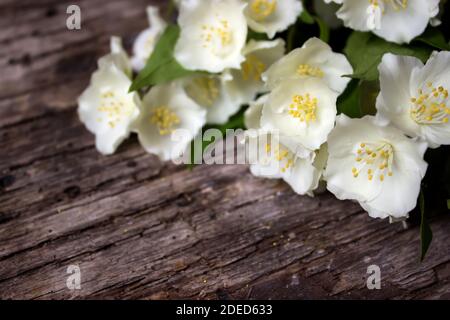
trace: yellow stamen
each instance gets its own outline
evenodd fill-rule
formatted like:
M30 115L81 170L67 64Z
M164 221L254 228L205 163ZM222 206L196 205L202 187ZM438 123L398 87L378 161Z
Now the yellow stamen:
M256 56L251 54L247 56L245 61L241 65L243 77L244 80L248 80L252 79L258 81L256 80L261 80L261 75L266 69L266 65Z
M251 11L251 15L256 21L260 21L264 20L275 12L277 5L277 0L253 0L250 6Z
M302 76L309 76L321 78L324 76L324 72L320 69L322 68L312 66L307 64L300 64L297 69L297 73Z
M357 149L355 153L357 155L356 160L357 165L354 167L352 167L352 173L353 177L357 178L360 172L365 168L367 172L367 177L369 181L372 181L374 176L377 174L381 182L384 181L386 175L388 176L392 176L393 151L394 151L393 147L388 143L384 142L376 143L369 142L367 143L359 143L360 148Z
M150 119L150 123L156 125L158 129L160 135L167 135L172 133L176 125L180 124L180 119L176 113L170 110L170 108L166 106L162 106L155 108L152 112Z
M204 77L200 77L196 78L191 82L186 85L186 91L189 96L200 104L200 105L208 107L212 107L218 98L220 94L219 80L212 77Z
M314 97L311 97L308 93L305 95L297 95L293 96L292 101L289 107L288 113L293 117L298 119L302 122L308 123L316 120L316 112L318 100Z
M106 118L106 122L110 128L114 128L124 119L131 116L133 112L133 105L128 103L122 98L118 96L112 91L108 90L100 94L100 104L97 108L98 111L103 114ZM99 122L103 122L103 118L98 116L97 121Z
M448 123L449 111L449 106L447 105L448 91L443 86L433 87L432 83L428 81L424 87L418 90L418 96L411 98L410 116L415 122L422 125L425 124L437 124Z

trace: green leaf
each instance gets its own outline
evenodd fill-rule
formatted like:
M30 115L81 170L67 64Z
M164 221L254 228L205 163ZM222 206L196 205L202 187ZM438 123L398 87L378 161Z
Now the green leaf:
M315 22L315 20L313 16L305 9L304 9L300 16L300 19L303 23L308 24L314 24Z
M329 41L330 33L329 27L327 25L321 18L317 17L315 17L315 20L319 26L320 34L319 36L322 41L327 42Z
M447 199L447 207L450 211L450 199Z
M247 38L247 43L249 40L264 41L268 40L268 38L266 34L264 33L259 33L254 31L250 29L248 29Z
M438 29L434 28L428 28L421 36L417 37L414 41L416 41L424 43L436 49L443 50L450 50L450 46L447 42L444 36Z
M147 62L145 67L138 75L130 87L129 91L135 91L148 86L165 83L178 78L193 74L195 72L184 69L173 57L173 51L180 32L179 26L173 25L169 25L165 30L155 47L154 51Z
M419 198L420 205L421 219L420 229L421 249L421 260L422 262L430 245L433 237L432 231L426 219L425 214L425 202L423 192L421 192Z
M360 105L361 97L360 80L353 79L348 85L345 91L339 97L337 101L337 107L338 113L342 113L352 118L358 118L362 117L362 113Z
M167 26L156 45L154 50L152 54L146 64L146 65L137 78L146 76L156 70L159 66L163 64L168 63L173 56L173 50L176 42L179 36L180 30L178 26L174 25Z
M347 76L354 78L372 81L374 80L378 80L378 66L381 61L383 55L388 52L399 55L412 56L416 57L425 62L428 58L431 52L430 48L425 48L418 46L406 46L388 42L370 33L357 32L353 32L350 36L344 49L344 52L347 56L354 69L354 73Z
M319 36L322 41L327 42L329 41L329 35L330 33L329 28L324 21L320 18L311 14L310 14L305 8L299 18L300 21L306 24L312 25L313 24L317 23L317 24L319 28L320 34Z
M360 89L361 93L360 100L360 107L362 115L375 115L377 111L376 108L376 101L380 91L379 81L360 81Z
M169 4L168 2L166 9L165 18L166 21L170 21L171 20L175 10L176 10L177 6L177 5L174 0L169 0Z
M294 49L294 43L296 35L296 29L297 31L296 24L295 24L289 28L287 35L287 47L286 45L287 51L288 53Z

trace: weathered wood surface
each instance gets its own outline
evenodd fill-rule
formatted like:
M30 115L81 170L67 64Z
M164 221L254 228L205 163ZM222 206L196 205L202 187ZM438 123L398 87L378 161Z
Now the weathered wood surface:
M144 10L149 0L91 0L87 1L25 0L1 0L0 6L0 299L121 298L155 299L176 298L397 298L450 298L450 219L445 215L432 221L434 240L426 260L419 264L419 234L417 225L404 230L401 225L370 219L356 204L338 201L328 192L313 199L297 196L280 182L257 179L251 176L246 166L198 166L192 172L144 153L134 137L123 145L115 155L106 158L95 151L93 137L78 120L76 113L76 98L87 84L98 57L108 51L108 42L111 35L123 36L128 49L136 35L147 23ZM68 31L65 25L67 5L80 4L82 11L82 31ZM372 264L380 265L382 275L382 290L366 289L367 267ZM68 265L78 265L81 269L81 290L70 291L66 286Z

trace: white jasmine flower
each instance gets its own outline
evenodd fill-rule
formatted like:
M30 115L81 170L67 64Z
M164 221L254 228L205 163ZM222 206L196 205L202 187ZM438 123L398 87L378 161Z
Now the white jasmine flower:
M197 75L190 77L181 80L184 88L188 96L207 111L207 123L212 124L223 124L227 122L230 116L234 114L239 110L241 103L241 97L237 87L233 83L233 79L229 73L224 73L220 75Z
M149 6L146 8L149 24L149 28L146 29L139 33L133 45L133 56L131 61L134 70L139 71L143 69L152 53L159 38L163 32L167 25L167 24L164 20L160 15L158 7L154 6Z
M229 117L237 112L242 104L246 104L253 100L256 94L263 91L264 85L261 79L261 75L271 64L282 56L284 52L284 41L280 39L272 41L255 41L251 40L244 49L245 60L241 65L241 70L233 69L229 69L220 75L198 75L184 79L183 84L188 95L196 102L207 109L207 123L216 124L224 124L229 118Z
M281 136L276 133L263 130L246 130L245 135L249 153L250 166L250 170L252 174L258 177L277 179L282 179L289 184L295 192L302 195L307 194L312 196L314 191L317 187L325 164L323 155L319 156L315 162L316 153L306 149L300 146L289 137Z
M175 46L174 55L180 64L189 70L202 70L214 73L221 72L227 68L240 68L240 64L244 61L244 57L241 53L246 41L247 33L247 25L243 11L246 4L239 0L212 0L208 1L194 0L183 0L180 4L180 11L178 19L178 23L181 28L180 36Z
M112 64L114 64L123 72L129 77L131 77L132 73L131 63L128 55L124 49L122 43L121 37L112 36L110 40L110 48L111 52L108 54L102 57L98 60L98 64L99 68L105 67L108 68Z
M155 154L163 161L172 159L175 150L184 150L206 122L206 111L188 97L179 82L173 82L168 84L153 86L143 99L142 115L137 125L138 138L141 144L146 151L150 153ZM183 135L180 140L174 139L171 134L177 130L183 131Z
M408 138L400 131L393 127L379 125L373 116L366 116L360 119L351 119L343 114L337 117L337 125L330 135L328 141L328 148L329 156L326 170L324 174L328 189L340 200L350 199L358 201L371 217L384 218L390 216L395 218L404 217L415 207L420 188L420 183L426 172L427 164L422 158L426 149L426 143L413 140Z
M317 79L312 78L310 79L300 79L288 80L282 83L273 90L269 95L268 99L263 108L261 123L262 128L273 130L279 130L281 134L293 138L306 148L313 150L318 149L326 140L328 135L334 126L336 114L336 101L338 93L330 89L321 81Z
M439 11L439 0L342 0L343 5L337 13L338 17L343 20L345 26L361 31L371 31L380 37L392 42L401 43L408 43L415 37L423 33L431 19L437 15Z
M273 38L277 32L285 31L290 25L294 24L303 10L302 2L299 0L247 0L248 4L245 10L245 15L250 28L257 32L266 33L269 38Z
M131 82L127 75L109 58L102 60L101 67L92 76L90 85L81 95L78 99L78 112L80 120L84 123L88 130L95 134L96 138L96 146L99 152L106 155L114 153L121 142L129 136L132 127L140 113L139 109L141 103L138 94L128 92Z
M450 100L448 91L450 87L450 52L441 52L433 54L424 66L419 59L412 57L404 57L391 54L385 54L379 66L381 91L377 99L376 107L378 111L377 116L380 120L390 122L411 137L419 137L427 141L430 147L437 147L442 144L450 144Z
M263 107L267 100L269 95L267 94L260 97L255 101L250 102L248 107L244 114L244 123L247 129L259 129L260 127L260 122L262 114Z
M329 45L317 38L311 38L304 43L304 45L300 48L295 49L271 66L263 75L263 79L266 81L269 88L273 88L283 81L289 79L297 79L314 78L323 80L330 88L340 93L344 91L350 79L347 77L343 77L343 75L352 74L353 70L345 55L333 52Z
M283 56L285 49L285 42L281 39L277 39L272 41L258 41L250 40L242 52L245 57L245 61L241 65L240 70L234 69L229 70L233 79L233 84L241 97L241 104L246 104L253 100L257 94L265 91L264 81L263 83L261 76L271 65Z

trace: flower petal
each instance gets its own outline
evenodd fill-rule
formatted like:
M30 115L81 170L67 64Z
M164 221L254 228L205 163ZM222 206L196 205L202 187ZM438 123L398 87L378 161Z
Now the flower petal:
M430 0L426 1L420 0L408 0L405 8L395 4L386 4L384 13L381 19L381 25L380 29L375 29L373 32L377 35L389 41L397 43L409 43L414 38L424 32L431 18L437 14L439 5L439 0Z
M348 74L352 74L353 70L345 55L333 52L330 46L318 38L311 38L300 48L295 49L287 55L272 65L263 75L263 79L266 81L269 88L273 88L283 81L290 79L297 79L314 78L323 80L329 87L339 93L343 92L350 79L342 76Z
M169 84L153 86L150 90L144 97L143 102L143 113L137 127L138 137L141 144L148 153L156 154L162 161L174 159L174 152L178 150L184 150L206 122L206 111L188 97L179 83L174 82ZM174 135L179 129L182 135Z
M140 113L140 100L137 93L129 93L128 89L131 84L131 80L113 63L107 65L105 60L101 68L92 75L90 86L82 93L78 99L78 114L80 119L92 133L96 134L96 144L98 151L105 155L114 153L116 149L124 139L128 137L132 128Z
M337 119L337 126L330 135L328 142L329 148L329 157L325 174L328 189L340 199L346 199L357 200L366 211L373 217L404 217L415 207L421 181L425 174L427 165L423 158L427 145L423 142L407 138L401 131L391 126L380 126L375 120L373 116L366 116L360 119L351 119L341 114Z
M198 75L186 78L181 80L183 86L188 96L207 111L207 124L223 124L227 122L229 118L239 110L241 103L241 95L233 82L233 78L226 72L221 75Z
M369 17L368 16L368 9L370 6L370 1L354 0L342 0L343 5L337 12L337 17L341 19L345 26L359 31L369 31L370 29L367 22Z
M271 41L258 41L250 40L243 51L246 60L241 65L241 70L233 69L229 70L233 80L230 84L234 89L235 92L240 95L240 104L247 104L254 99L257 94L265 92L265 87L261 77L262 73L266 71L272 64L283 56L285 49L285 44L283 39L278 39Z
M121 38L113 36L110 40L111 53L106 55L102 57L98 60L98 64L99 68L105 67L107 68L110 64L114 64L131 79L132 72L131 63L127 53L126 52L123 47Z
M300 14L303 10L302 2L298 0L248 0L248 5L245 9L245 15L250 28L257 32L266 33L269 38L273 38L277 32L285 31L290 25L294 24Z
M271 92L263 109L261 124L262 127L270 130L279 130L283 135L295 138L298 143L311 150L318 149L326 140L328 135L333 128L336 115L336 105L337 93L329 89L322 81L314 79L298 79L283 82Z
M256 129L260 128L260 122L262 114L262 110L265 102L267 101L268 95L269 94L266 94L257 99L256 101L250 102L248 109L245 111L244 116L244 121L246 128L251 129Z
M152 53L157 42L162 33L168 24L163 19L160 15L158 6L148 6L146 9L150 27L140 32L135 41L133 45L133 50L132 65L134 70L139 71L143 69L148 59Z
M180 5L180 11L178 19L178 23L182 29L174 50L174 55L180 64L189 70L202 70L215 73L220 72L227 68L240 68L240 64L245 60L241 52L245 44L247 35L247 25L243 11L246 4L239 0L212 0L208 1L192 0L183 0Z

